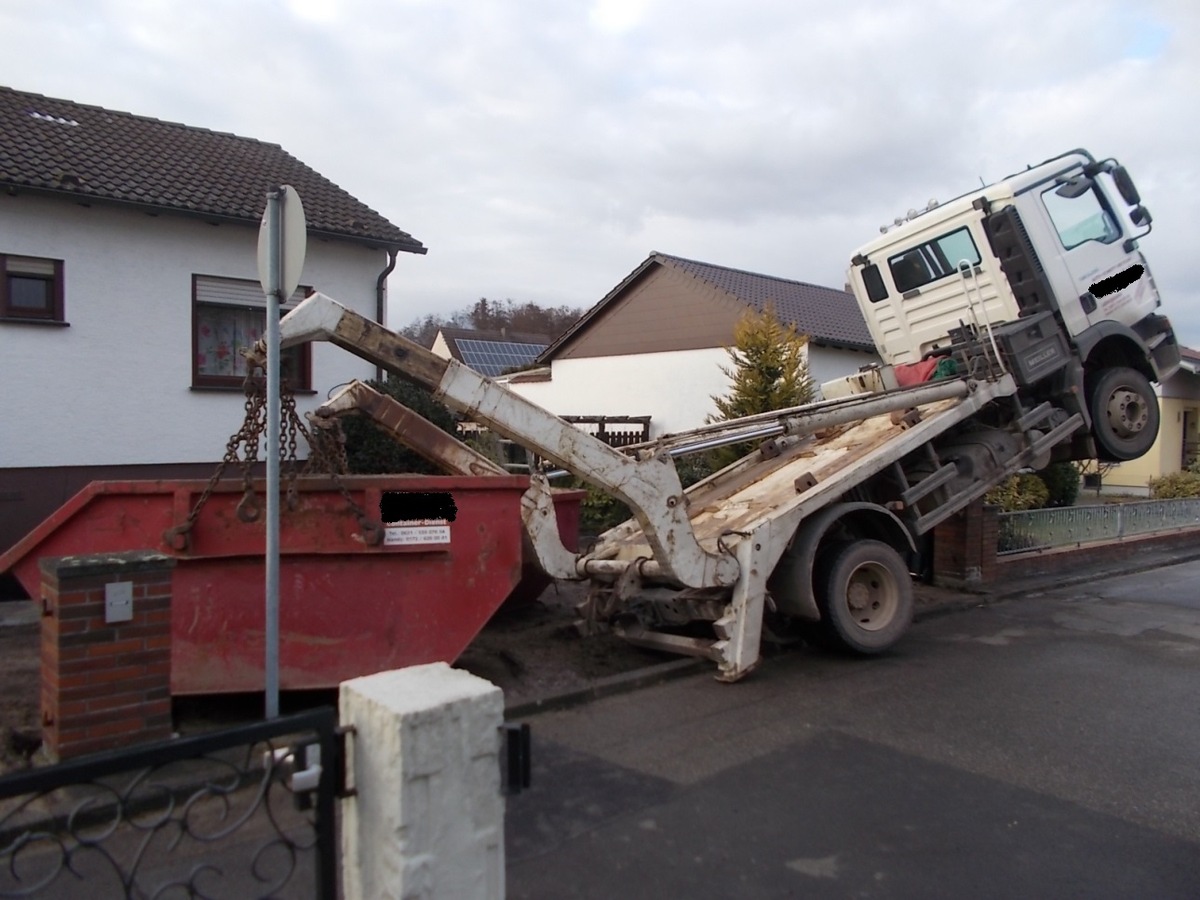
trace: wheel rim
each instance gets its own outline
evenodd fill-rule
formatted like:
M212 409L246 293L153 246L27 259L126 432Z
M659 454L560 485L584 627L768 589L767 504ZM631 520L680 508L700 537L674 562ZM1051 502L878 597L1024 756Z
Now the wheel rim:
M1122 388L1113 392L1107 405L1107 417L1110 425L1115 433L1124 438L1132 437L1142 431L1149 419L1149 409L1138 391Z
M857 626L867 631L876 631L885 628L895 617L900 601L900 589L890 571L883 565L876 563L864 563L855 568L847 581L845 601L850 616Z

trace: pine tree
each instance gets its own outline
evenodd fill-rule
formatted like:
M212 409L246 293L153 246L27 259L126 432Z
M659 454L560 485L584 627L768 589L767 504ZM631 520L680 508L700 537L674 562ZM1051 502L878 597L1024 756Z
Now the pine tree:
M712 397L718 412L708 417L707 422L717 422L804 404L811 401L814 389L807 368L807 336L799 334L793 326L781 323L769 305L762 313L748 312L739 319L734 329L734 346L728 350L732 365L721 369L731 380L730 393L724 397ZM750 451L751 445L741 444L714 450L712 457L713 467L720 468Z

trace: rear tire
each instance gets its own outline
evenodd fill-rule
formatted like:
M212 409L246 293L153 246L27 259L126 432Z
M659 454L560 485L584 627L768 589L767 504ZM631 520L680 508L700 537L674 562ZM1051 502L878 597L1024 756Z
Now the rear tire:
M1092 429L1101 458L1105 461L1122 462L1139 458L1149 450L1157 438L1160 421L1158 400L1148 379L1134 368L1115 367L1102 371L1089 392L1089 411L1093 420Z
M903 558L890 546L880 541L862 540L840 546L827 570L818 599L823 624L827 633L841 647L860 655L872 655L884 652L896 643L907 630L912 620L914 604L911 578Z

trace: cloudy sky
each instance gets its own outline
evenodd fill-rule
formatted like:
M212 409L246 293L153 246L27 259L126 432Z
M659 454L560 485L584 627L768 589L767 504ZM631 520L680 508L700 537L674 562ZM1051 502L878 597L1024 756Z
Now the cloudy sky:
M425 243L428 256L404 258L389 283L392 323L460 309L482 296L588 308L655 250L782 277L840 287L849 256L895 216L1079 146L1127 163L1156 222L1142 245L1182 341L1200 348L1200 291L1194 278L1200 181L1200 4L1193 0L908 0L738 0L196 0L0 0L0 85L276 142Z

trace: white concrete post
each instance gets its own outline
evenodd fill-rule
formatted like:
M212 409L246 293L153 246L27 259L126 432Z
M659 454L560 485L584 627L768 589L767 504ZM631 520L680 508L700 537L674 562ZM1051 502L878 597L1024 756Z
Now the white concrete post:
M440 662L353 679L340 685L340 722L355 728L347 759L347 779L358 794L344 803L342 825L342 883L345 900L364 898L486 900L504 897L503 802L498 758L503 710L503 691L486 681Z

